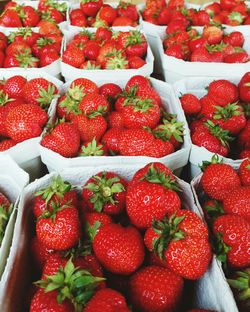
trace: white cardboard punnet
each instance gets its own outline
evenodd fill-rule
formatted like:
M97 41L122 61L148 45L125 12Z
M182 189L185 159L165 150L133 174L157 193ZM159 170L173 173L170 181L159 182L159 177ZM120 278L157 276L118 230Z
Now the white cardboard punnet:
M177 114L177 121L183 121L185 130L184 141L183 145L180 150L161 158L156 158L140 156L101 156L66 158L40 145L40 152L43 163L45 163L49 171L60 171L64 168L88 166L96 166L96 164L101 165L114 165L114 164L122 166L126 165L139 164L143 165L153 161L159 161L167 165L173 170L179 169L187 165L191 143L188 127L185 117L180 105L175 96L172 87L167 83L151 78L150 79L153 87L154 87L161 97L163 105L169 113ZM124 87L128 80L123 78L123 81L115 81L122 87ZM99 86L107 82L107 78L103 81L93 79ZM63 86L62 90L63 94L68 88L70 81Z
M110 82L114 82L115 84L117 80L128 79L133 76L136 75L150 76L153 72L153 68L154 58L151 50L149 44L148 46L146 60L146 64L138 69L130 69L108 70L103 70L99 69L95 70L87 70L76 68L72 66L61 61L61 72L65 79L67 81L82 77L90 79L94 79L97 77L101 80L107 80L107 76L109 81ZM64 35L63 48L63 52L66 48L66 45L72 40L74 36L80 32L80 30L73 30L69 31L67 30L63 30ZM118 31L124 31L123 27L117 27L113 30ZM96 30L89 28L89 31L93 33ZM127 30L134 30L131 27Z
M20 199L14 236L10 254L10 259L8 262L8 270L12 273L5 282L5 286L0 293L1 312L18 311L23 307L31 281L31 259L29 251L33 225L31 204L34 197L34 193L49 184L52 177L57 176L57 173L53 172L30 184L25 188ZM227 297L222 297L225 293L225 283L219 283L218 294L215 293L215 283L222 278L216 275L221 273L215 268L214 259L210 270L201 279L197 281L195 288L196 292L194 304L201 308L208 308L222 312L234 312L238 311L231 307L227 310L225 309ZM80 192L85 182L93 175L104 170L114 172L127 179L130 180L136 171L142 167L141 165L125 166L110 165L108 166L100 166L85 168L77 168L65 169L60 172L61 177L75 186ZM179 185L182 190L181 194L183 207L188 208L196 212L197 211L190 186L184 181L177 179ZM217 276L216 281L210 277L212 273ZM225 306L222 305L225 299Z
M23 169L28 172L31 176L31 181L35 178L40 176L41 164L39 148L39 137L37 138L33 138L20 143L9 149L3 152L0 152L0 155L8 155ZM0 79L7 79L11 77L16 75L20 75L24 77L28 80L41 77L46 79L56 85L59 90L61 88L62 82L55 78L44 72L37 72L35 68L28 71L20 70L21 69L13 71L14 70L0 71ZM51 106L48 111L49 118L51 115ZM54 99L51 103L56 102Z
M6 228L4 237L2 243L0 247L0 294L5 280L9 273L9 272L5 270L6 263L8 258L11 244L12 240L13 231L16 218L16 214L17 202L20 195L23 189L29 182L29 178L28 174L21 169L9 156L0 155L0 192L3 192L14 206L13 210Z

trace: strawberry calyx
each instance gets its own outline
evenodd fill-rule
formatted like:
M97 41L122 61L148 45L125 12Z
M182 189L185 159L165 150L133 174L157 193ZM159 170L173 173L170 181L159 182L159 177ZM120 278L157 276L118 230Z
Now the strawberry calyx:
M227 44L222 41L222 42L218 44L214 44L212 45L206 44L206 46L205 46L207 50L209 53L221 51L226 47L229 45Z
M85 146L84 145L81 147L81 151L79 155L80 156L103 156L104 152L103 147L103 145L99 143L98 145L95 138Z
M159 138L163 140L164 141L168 141L170 140L172 136L179 142L183 142L184 128L184 124L183 122L179 122L175 119L177 118L172 118L170 121L164 118L163 120L163 124L158 125L153 131L153 135L157 138Z
M177 218L175 214L168 219L165 215L162 220L154 220L152 224L153 229L155 233L156 233L158 237L154 238L152 243L154 252L163 260L165 259L165 252L168 246L171 241L176 241L185 238L185 232L180 229L179 230L179 225L185 218L185 216L178 217Z
M236 298L240 300L238 301L245 301L247 306L249 307L250 301L250 270L248 267L246 270L240 271L235 272L235 278L233 278L227 279L227 281L231 287L237 290Z
M81 37L81 36L85 36L89 39L94 39L95 33L91 33L89 30L85 29L84 29L80 31L78 36Z
M93 70L101 69L101 66L97 64L95 64L91 62L89 60L86 62L86 66L85 64L84 69Z
M51 16L51 11L49 10L47 11L43 11L41 17L44 21L45 20L49 22L55 22L54 18Z
M106 203L116 204L116 200L114 198L114 194L119 193L125 191L125 190L124 186L120 183L120 178L118 177L107 178L107 172L102 172L101 176L94 176L91 178L95 181L87 184L84 188L85 188L89 190L94 193L93 194L90 198L90 202L95 205L94 206L94 210L98 212L101 212L103 208Z
M46 279L35 282L35 285L41 288L46 292L57 290L58 293L57 298L58 303L62 303L63 301L67 299L71 301L75 308L75 311L82 311L84 307L88 301L93 295L95 290L99 283L105 280L105 278L99 277L94 277L89 271L85 270L75 267L71 259L69 259L64 268L60 267L56 274L50 276L46 275Z
M50 38L44 37L40 38L36 41L36 42L38 46L39 47L41 48L47 45L49 45L55 42L54 41L54 40Z
M36 99L38 103L39 103L41 108L48 108L48 107L53 99L58 97L57 93L56 95L55 92L55 88L54 86L49 84L47 90L43 88L42 87L39 91L39 95L40 97Z
M129 34L126 41L125 47L127 47L133 45L140 44L146 41L145 39L140 32L141 31L136 30L132 30L128 32L130 33Z
M119 54L119 55L108 58L105 68L107 69L115 70L120 69L126 69L128 65L128 63L127 59L123 56L122 57L122 53Z
M87 221L86 226L86 233L91 243L94 239L97 233L97 232L101 225L101 222L99 221L94 221L96 222L92 225L90 225Z
M208 129L210 133L216 137L216 138L220 140L221 144L224 146L229 147L228 141L229 143L235 139L230 135L230 131L224 130L217 124L215 125L211 120L207 120L204 124Z
M171 190L177 191L181 191L177 184L176 180L175 180L169 175L167 175L158 168L155 168L153 163L152 165L150 165L147 172L141 179L141 181L145 180L151 183L154 183L162 185L162 186Z
M86 3L93 2L97 2L100 0L80 0L81 3Z
M227 104L225 107L219 106L215 106L216 110L214 114L213 119L217 120L222 119L226 121L227 120L228 120L234 116L236 116L242 114L242 113L239 109L242 107L238 105L238 102L234 102L236 103Z
M153 103L151 99L142 99L139 97L138 97L131 99L129 98L125 100L123 106L132 106L135 113L136 112L140 112L147 113L150 108L155 106L153 104Z
M240 24L242 24L244 20L244 19L240 12L233 11L233 13L232 11L229 15L229 19L232 21L235 21L239 23Z
M79 85L75 85L73 82L72 85L69 89L68 88L67 95L70 96L73 100L78 101L80 102L86 94L84 91L84 87L83 87Z
M23 68L33 67L34 66L34 62L38 62L39 60L31 55L30 50L25 48L23 50L19 52L14 55L16 59L19 63L19 66Z
M80 239L77 246L75 246L67 250L61 251L60 250L60 255L64 258L71 258L72 260L76 259L81 256L84 256L92 254L92 246L91 242L87 240L87 242L85 239L84 244L82 240L83 239Z
M79 108L79 102L71 98L67 92L66 97L66 98L58 104L61 107L66 109L66 113L68 114L72 112L76 115L77 115L82 113L80 109Z
M17 32L13 32L9 34L8 39L9 42L13 42L15 38L15 37L20 36L21 36L25 39L28 39L26 38L32 36L33 31L31 31L33 30L29 27L25 28L19 28Z
M8 205L2 204L0 206L0 247L2 242L2 241L4 237L6 227L11 214L13 210L14 206L13 204Z
M219 216L223 215L224 213L223 205L219 202L216 200L212 200L212 204L208 204L203 206L203 210L205 210L208 216L212 221L216 220Z
M220 159L218 155L216 154L214 154L211 159L211 161L203 161L201 165L199 165L199 169L200 168L203 173L207 167L212 164L221 164L223 163L223 159Z
M0 90L0 107L4 106L8 103L14 101L14 99L10 98L9 98L8 94L5 94L3 90Z
M96 117L97 116L104 116L107 112L107 106L105 106L99 105L97 109L96 110L92 110L88 113L85 115L90 119L92 119Z
M61 3L57 2L59 1L47 0L47 5L50 6L50 7L55 9L64 15L67 10L67 4L65 2Z
M223 240L223 234L221 233L217 233L214 238L212 246L213 246L214 251L216 255L216 258L224 264L226 264L227 260L227 254L231 247L225 244Z
M42 196L46 203L47 206L48 204L54 195L58 196L59 198L63 198L64 194L70 191L72 188L71 184L62 180L61 176L58 175L57 177L52 177L50 181L50 184L45 188L35 193L35 196Z
M104 28L107 27L107 22L106 24L105 20L100 19L99 16L97 16L95 21L93 25L93 27L97 28L104 27Z

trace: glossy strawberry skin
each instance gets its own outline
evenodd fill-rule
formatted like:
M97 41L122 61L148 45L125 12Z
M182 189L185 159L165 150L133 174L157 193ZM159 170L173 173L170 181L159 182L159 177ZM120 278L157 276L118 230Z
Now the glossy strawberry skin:
M23 93L23 89L27 81L24 77L19 75L16 75L6 80L6 82L4 86L4 92L8 94L10 98L16 98L21 97L23 96L22 91Z
M248 158L241 163L239 170L239 176L241 180L242 185L245 186L250 186L250 159Z
M94 252L97 258L104 267L109 271L117 274L128 275L132 273L139 268L142 263L144 259L144 250L143 241L141 236L139 232L133 227L129 227L125 228L118 224L109 224L100 228L99 232L96 235L93 242L93 246Z
M208 96L211 98L217 103L222 106L224 106L230 103L235 103L238 99L238 90L236 86L232 83L226 80L218 80L210 83L208 90Z

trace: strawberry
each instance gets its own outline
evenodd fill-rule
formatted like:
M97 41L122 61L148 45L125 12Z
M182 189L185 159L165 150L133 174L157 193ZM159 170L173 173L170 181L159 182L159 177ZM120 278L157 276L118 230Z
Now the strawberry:
M220 43L223 37L223 32L219 27L213 26L206 26L208 27L204 27L203 31L202 36L207 42L209 45L218 44Z
M40 17L38 13L33 7L27 5L22 7L19 13L19 17L21 18L23 26L26 27L36 27L40 20Z
M36 226L36 233L39 241L46 247L50 249L59 250L65 250L70 248L77 244L80 237L80 226L78 213L77 209L73 206L60 206L55 203L54 202L52 211L47 210L37 221Z
M0 152L7 150L16 145L16 142L14 140L10 139L5 139L1 141L0 144Z
M37 137L42 133L42 129L45 125L47 121L48 117L45 111L39 107L35 105L31 104L22 104L12 108L9 112L6 119L6 130L10 138L17 142L21 142L28 139L32 138Z
M86 16L96 16L97 13L102 6L103 5L103 1L101 0L94 1L92 0L81 0L80 3L80 7L83 12Z
M213 3L206 5L204 9L209 15L213 17L215 15L219 14L221 11L221 7L219 3L213 2Z
M49 134L45 134L41 141L41 145L58 153L64 157L73 157L77 155L79 150L80 144L80 134L77 128L72 124L64 122L62 122L55 126Z
M240 147L246 149L250 149L250 120L248 119L245 127L240 133L238 137L238 138L237 142Z
M95 38L98 40L104 41L108 40L112 38L112 31L108 28L103 27L99 27L99 29L98 27L95 34Z
M208 240L208 232L206 226L196 214L190 211L181 210L170 217L171 214L168 214L169 218L164 217L161 221L153 221L153 226L146 230L144 240L145 244L150 251L154 250L160 258L165 260L168 267L174 272L184 278L194 280L199 278L204 274L207 269L211 259L211 249Z
M99 141L105 132L107 128L107 123L103 116L99 115L99 113L93 112L93 114L89 114L88 116L82 115L76 115L73 120L73 124L77 127L80 133L80 136L82 140L83 141L91 142L95 137L96 141Z
M134 272L139 268L142 263L144 259L144 249L142 237L137 229L131 226L126 228L118 224L110 224L102 226L99 231L94 238L93 245L93 249L95 254L97 258L104 267L110 272L124 275L128 275Z
M23 90L23 96L26 101L35 105L39 105L43 108L47 108L51 103L51 101L55 98L58 93L58 90L56 86L51 82L50 82L43 78L35 78L30 80L29 80L26 84Z
M224 61L226 63L245 63L249 61L249 57L248 53L244 51L239 51L241 52L236 52L232 54L225 56Z
M225 262L227 261L230 266L234 268L243 268L249 266L250 262L249 245L250 237L250 226L249 222L240 216L232 215L223 215L216 219L213 225L213 232L216 237L216 250L217 256L221 261Z
M208 164L208 166L203 169L203 174L201 179L201 183L202 187L206 194L212 198L219 200L223 199L227 196L229 192L236 188L240 186L240 181L239 177L234 169L228 164L218 163L218 160L215 156L212 160L212 163Z
M85 184L82 193L83 198L85 201L89 210L91 211L104 212L111 215L115 215L120 214L123 210L125 206L125 202L127 183L124 179L115 174L111 172L100 172L94 176L89 179Z
M131 56L129 57L128 58L128 62L129 68L133 69L137 69L140 68L146 64L146 61L141 58L137 56Z
M143 89L147 89L151 87L151 85L149 79L143 76L139 75L134 75L136 76L131 77L126 84L125 89L126 92L130 91L131 88L135 86L137 86L138 91L139 90Z
M84 96L89 93L98 93L98 86L92 81L86 78L80 78L76 79L71 83L69 88L67 92L73 99L77 101L81 101Z
M101 311L105 312L112 311L116 311L118 310L122 312L128 312L130 311L127 306L125 299L122 294L110 288L106 288L98 291L97 291L87 304L85 308L84 307L84 312L92 312Z
M64 182L60 176L59 176L55 178L51 178L50 185L49 185L43 189L35 193L35 196L33 206L33 212L35 216L37 218L41 216L51 202L55 202L61 205L73 204L71 205L76 206L77 206L78 202L77 195L75 191L72 187L70 183L66 182ZM50 206L49 209L51 208Z
M8 78L5 83L3 91L10 97L13 98L23 97L23 90L25 85L27 81L24 77L19 75L15 75L15 76Z
M201 37L194 37L196 38L192 39L188 42L188 46L190 50L192 53L197 49L201 48L205 48L207 43L207 40L205 38Z
M112 129L108 129L106 133L104 134L102 138L102 142L107 150L108 150L112 153L119 153L119 141L120 135L122 131L121 129L117 128L110 128Z
M199 100L196 96L192 94L186 93L180 97L180 101L183 109L185 113L185 114L189 115L193 114L197 114L199 113L201 109L201 105Z
M240 99L245 102L250 102L250 72L247 72L241 79L238 85L239 91Z
M46 53L41 55L40 57L40 61L39 63L40 67L44 67L51 64L52 63L56 61L60 58L59 54L55 51L54 50L52 51L46 51Z
M145 36L138 31L136 30L135 30L130 31L128 36L126 39L126 52L127 56L136 56L143 57L146 55L147 51L147 42Z
M250 159L248 158L241 163L241 164L239 168L239 175L241 182L242 185L245 186L250 186Z
M204 26L209 24L210 20L210 18L208 14L205 10L199 10L193 17L192 24L195 26Z
M38 59L32 56L32 55L29 50L31 48L28 48L21 51L20 51L13 55L7 55L4 61L3 67L6 68L16 67L29 68L34 67L38 67Z
M111 83L105 83L107 84L103 84L100 88L99 86L99 93L103 96L107 98L109 100L116 99L118 95L122 92L122 90L117 84Z
M116 9L115 9L111 6L110 5L106 5L101 8L98 13L98 17L102 20L103 20L109 25L111 25L116 18L117 17L117 13Z
M90 40L85 45L82 51L85 58L89 60L97 60L97 58L99 54L100 50L100 46L98 42Z
M1 244L5 233L5 229L8 223L9 219L14 207L6 196L1 192L0 193L0 246Z
M118 17L113 21L112 26L113 27L120 26L118 27L127 26L134 27L135 25L135 24L132 19L127 17L121 16L119 17Z
M223 42L225 42L225 43L235 47L242 47L244 43L245 40L243 34L241 32L235 31L223 37Z
M164 53L169 56L175 57L175 58L184 60L185 58L185 54L183 50L183 46L180 44L175 44L171 46L166 49Z
M94 111L99 112L102 114L104 114L110 111L110 105L108 101L106 100L104 96L97 94L88 94L84 96L79 105L80 110L85 114L89 114L93 112Z
M83 216L83 221L85 225L86 231L87 234L92 242L95 236L103 225L111 224L113 222L110 216L107 214L100 212L92 212L90 213L84 213Z
M83 52L78 48L76 47L72 48L74 47L70 48L69 48L64 51L62 57L62 62L63 62L74 67L79 68L81 64L83 64L85 60L85 58Z
M108 119L110 128L114 128L121 129L123 128L123 122L122 115L121 113L116 111L113 111L109 114Z
M104 156L108 155L106 150L105 146L98 142L97 143L95 139L94 138L91 142L87 142L82 145L80 149L79 156L85 157L90 156Z
M235 103L238 99L238 90L236 86L232 83L226 80L217 80L210 83L208 89L208 96L221 106L224 106L230 103Z
M120 1L118 6L117 7L117 12L118 16L126 17L132 19L132 21L137 22L139 18L139 15L135 4L128 3L123 1Z
M168 269L156 266L148 266L141 269L131 276L130 281L130 296L134 307L139 311L172 311L176 310L180 302L182 294L183 288L183 279Z
M144 229L151 226L153 220L159 220L167 213L173 213L181 208L181 201L177 192L178 188L177 184L171 177L152 165L149 168L147 174L136 183L132 183L132 187L128 186L126 201L126 210L132 224L139 228ZM152 205L154 206L154 210L151 209Z
M54 251L43 246L37 238L38 237L34 236L31 241L31 251L33 259L37 268L41 270L49 257Z
M239 187L230 191L227 195L223 200L223 207L226 214L237 215L243 216L246 220L250 221L250 186L245 186L247 187Z
M6 9L2 14L0 18L0 25L6 27L22 27L22 23L17 12L11 9Z

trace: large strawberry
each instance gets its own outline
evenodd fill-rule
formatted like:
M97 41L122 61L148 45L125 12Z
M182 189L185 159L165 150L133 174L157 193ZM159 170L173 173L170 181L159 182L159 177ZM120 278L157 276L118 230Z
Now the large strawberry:
M101 113L106 113L110 111L110 105L108 101L102 95L98 94L89 94L85 95L79 105L80 110L85 114L89 114L93 112L93 111L97 111Z
M128 187L126 202L126 210L132 224L139 228L145 229L151 226L153 220L161 220L166 213L174 213L181 208L181 200L177 193L178 187L175 181L168 175L152 164L148 169L147 173L139 180L135 182L132 182L132 187Z
M173 311L177 310L181 299L183 288L183 279L168 269L156 266L147 266L136 272L135 274L131 276L129 290L130 288L130 296L134 307L139 311L157 311L161 312L168 311Z
M81 0L80 3L80 5L81 9L86 16L92 16L94 17L97 13L103 4L103 1L101 0Z
M238 99L238 90L236 86L232 83L227 80L217 80L210 83L208 89L208 96L212 98L219 105L224 106L230 103L235 103Z
M28 139L32 138L37 137L42 133L42 129L45 125L47 121L48 117L46 113L43 109L36 105L30 104L22 104L12 108L9 112L6 119L6 129L9 137L17 142L21 142Z
M150 251L154 250L160 258L165 260L168 267L174 272L185 278L194 280L199 278L204 274L207 269L211 259L211 249L208 240L208 232L206 226L196 214L187 210L179 210L175 215L168 214L168 217L164 217L161 221L154 221L152 226L146 231L144 239L145 244Z
M23 90L25 85L27 81L26 78L20 75L16 75L7 79L4 85L4 91L10 98L14 98L23 97ZM30 101L26 101L30 103L32 102Z
M249 251L250 233L250 226L249 222L240 216L232 215L224 215L217 218L213 225L213 232L216 236L216 243L215 241L216 248L216 252L218 257L221 261L225 262L227 261L229 265L235 268L242 268L250 266L250 255Z
M128 275L134 272L139 268L142 263L144 259L144 249L142 237L137 229L133 227L128 227L126 228L118 224L111 224L106 225L102 226L96 235L93 241L93 249L95 254L97 258L104 267L106 269L111 272L124 275Z
M93 210L99 212L103 211L104 212L113 215L120 214L123 210L125 206L125 202L127 182L119 176L111 172L100 172L92 177L85 183L82 194L83 198L87 205L89 210Z
M212 158L212 162L203 168L203 174L201 180L201 185L206 194L212 198L219 200L221 200L225 198L229 192L241 185L239 177L234 169L228 164L218 163L218 159L216 157Z
M49 134L45 134L41 141L41 145L56 152L65 157L73 157L77 155L79 150L80 144L80 135L78 129L72 124L64 122L62 122L57 125L52 130Z
M60 250L65 250L70 248L77 244L80 237L80 225L78 212L77 208L69 204L61 206L56 203L51 203L52 210L46 210L41 216L38 220L36 224L36 233L39 240L44 246L51 249Z

